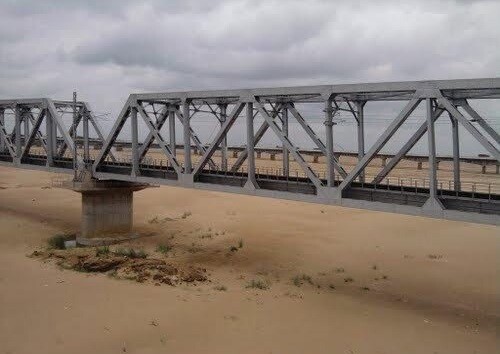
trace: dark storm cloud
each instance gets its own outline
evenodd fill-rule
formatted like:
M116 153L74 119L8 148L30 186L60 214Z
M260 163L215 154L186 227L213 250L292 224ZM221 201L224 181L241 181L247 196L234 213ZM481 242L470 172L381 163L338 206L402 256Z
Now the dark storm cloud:
M130 91L168 90L326 83L499 76L500 51L498 47L500 28L496 19L500 6L496 1L433 0L406 2L392 0L368 1L285 0L281 1L238 0L234 1L158 0L141 1L117 0L97 1L5 0L0 3L0 97L32 96L70 96L73 89L102 108L116 111Z

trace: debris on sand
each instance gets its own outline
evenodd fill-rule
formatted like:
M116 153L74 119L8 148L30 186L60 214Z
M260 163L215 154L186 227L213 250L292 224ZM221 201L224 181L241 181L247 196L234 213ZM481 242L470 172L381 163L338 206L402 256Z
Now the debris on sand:
M93 248L78 248L69 250L48 250L44 251L38 250L33 252L29 257L36 258L48 261L53 261L59 266L65 269L70 269L82 272L97 273L105 273L114 278L134 280L141 283L150 281L157 285L165 284L173 286L184 283L204 282L208 280L206 269L192 266L187 267L183 267L169 263L162 259L150 258L136 258L113 252L106 253L98 252Z

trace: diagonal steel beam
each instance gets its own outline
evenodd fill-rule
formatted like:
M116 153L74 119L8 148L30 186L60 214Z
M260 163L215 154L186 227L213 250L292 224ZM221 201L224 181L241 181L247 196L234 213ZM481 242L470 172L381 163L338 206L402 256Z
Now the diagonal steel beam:
M42 146L47 153L47 142L41 131L38 130L36 136L40 141ZM37 121L31 112L31 111L27 112L26 113L26 114L32 125L34 127ZM44 110L43 108L39 113Z
M190 138L194 143L199 150L204 154L206 151L206 149L201 141L191 126L190 124L189 126ZM178 110L176 110L176 115L182 124L183 120L183 114ZM208 162L211 168L216 169L217 169L217 166L215 162L210 158Z
M247 158L248 156L248 152L245 148L241 153L229 171L233 172L237 172ZM268 130L269 126L265 120L261 125L257 131L254 136L254 146L256 146L262 138L266 132ZM271 115L274 120L277 116L279 119L279 111L281 110L282 104L279 104L274 107Z
M36 137L41 137L42 135L39 129L42 123L46 113L46 109L42 109L39 113L36 119L35 121L34 119L32 130L29 136L26 140L24 149L21 156L21 159L25 157L28 153L31 147L34 142ZM31 112L27 113L26 112L26 116L30 115L31 117ZM45 150L47 153L47 148L45 143L44 146Z
M153 135L159 145L167 157L172 166L175 170L178 175L182 174L182 170L176 158L172 153L169 147L166 143L158 130L154 126L148 115L141 104L136 104L135 106L138 112L146 124L148 128Z
M326 146L318 137L302 116L296 109L293 103L289 103L288 106L289 110L299 123L307 134L313 141L321 152L326 156ZM347 173L345 170L340 164L338 160L332 155L332 162L334 167L343 178L347 177Z
M51 119L55 123L61 134L63 138L63 140L67 145L70 150L72 155L74 154L74 143L71 136L69 134L63 121L61 117L58 113L56 108L52 100L46 98L46 103L49 115L47 115L47 119Z
M105 140L105 139L102 133L102 129L97 120L90 105L86 102L83 102L84 108L84 114L87 114L89 120L93 126L99 140L104 144ZM112 161L116 161L116 159L112 151L110 149L109 154L109 155Z
M466 100L463 100L463 101L459 103L463 108L473 119L477 121L480 126L494 139L496 143L500 145L500 135L481 117L469 104Z
M205 151L202 157L195 168L194 167L193 175L197 175L204 167L209 161L219 146L222 140L234 123L242 111L246 103L238 102L228 116L226 120L222 125L209 147Z
M446 110L458 121L462 124L471 135L473 135L476 140L491 154L493 158L500 162L500 153L491 142L474 127L458 110L447 98L442 96L437 98L438 102L443 105Z
M69 134L71 137L76 136L75 131L78 127L81 121L83 116L82 113L83 108L80 108L77 114L76 120L73 121L71 125L69 130ZM63 141L57 153L57 156L63 156L65 153L67 149L67 144Z
M122 109L111 130L103 145L103 147L94 162L93 167L94 172L98 166L104 159L106 157L124 125L130 112L130 108L132 103L135 99L131 94L127 100L127 101Z
M425 121L410 138L404 145L389 161L386 165L377 175L373 180L372 183L379 184L394 168L401 160L413 147L423 136L427 132L428 126L427 121ZM433 116L434 123L442 114L445 110L441 107L437 107L434 111Z
M264 106L256 99L255 105L257 109L282 143L288 150L293 156L296 161L301 167L307 176L311 181L318 189L322 187L322 183L316 174L312 170L302 156L298 150L292 143L287 136L285 136L280 128L276 124L274 120L268 113Z
M10 137L5 128L4 122L0 120L0 132L1 130L0 139L2 139L4 143L4 144L7 148L9 153L13 159L16 157L16 154L14 145Z
M152 132L149 132L144 142L139 149L139 153L138 158L140 163L141 162L147 153L151 146L154 140L154 136ZM157 121L155 125L154 125L156 130L159 131L161 130L164 124L167 120L168 116L170 110L168 106L165 106L160 113L160 115L157 119Z
M356 165L338 187L338 190L341 191L351 184L354 179L361 173L372 159L383 147L405 121L408 117L420 103L422 99L414 96L406 105L385 131L381 135L376 142L368 152Z

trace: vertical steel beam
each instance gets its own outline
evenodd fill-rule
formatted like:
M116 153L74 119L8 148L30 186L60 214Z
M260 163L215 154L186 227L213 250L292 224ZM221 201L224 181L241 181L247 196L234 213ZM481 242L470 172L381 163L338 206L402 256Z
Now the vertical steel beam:
M287 104L283 105L282 114L283 133L288 139L289 135L289 126L288 111ZM283 158L283 175L288 177L289 173L289 152L285 145L284 144L282 148L283 152L282 154Z
M53 114L51 112L50 119L52 120L52 124L51 126L53 139L52 140L52 148L55 156L57 153L57 148L58 144L57 137L57 124L54 117L53 118Z
M170 149L174 158L176 155L176 139L175 122L176 118L175 113L176 110L174 106L169 106L169 117L168 115L169 123L169 137Z
M357 115L357 131L358 153L358 162L362 159L365 153L365 149L364 118L364 107L367 101L356 101ZM365 173L363 169L359 176L359 181L363 183L365 182Z
M133 177L139 176L139 160L138 137L138 132L137 111L137 107L132 107L130 112L131 124L131 132L132 144L131 148L132 166L132 171L131 173Z
M77 120L78 119L77 106L76 102L77 100L77 93L73 91L73 102L72 106L73 112L73 122L72 127L73 125L74 129L72 133L73 149L73 163L74 175L75 181L78 177L77 173L78 167L77 163L78 145L77 138L78 134L77 129L78 129Z
M52 112L51 112L47 109L45 120L46 120L46 131L47 153L47 166L51 166L53 165L54 153L54 151L55 153L53 140L55 139L53 126L55 125L52 118Z
M334 186L335 174L334 167L332 161L334 156L333 145L333 109L332 104L333 100L330 96L325 102L325 122L324 122L326 133L326 158L327 186L332 187Z
M16 162L20 164L20 159L22 152L21 137L21 108L17 103L15 106L15 132Z
M26 146L26 143L30 134L30 131L28 114L30 114L29 110L27 111L23 111L22 120L23 118L24 126L24 130L23 134L24 140L24 146Z
M192 170L191 153L191 143L190 114L190 104L189 100L184 100L183 105L183 125L184 129L183 133L184 153L184 174L191 174Z
M453 161L454 183L454 191L460 191L460 161L459 138L459 128L458 121L449 114L449 117L451 121L452 129L452 133L453 155Z
M89 133L89 113L84 111L83 107L82 109L83 113L83 131L84 151L84 163L88 163L90 159L89 138L90 140Z
M221 167L222 171L227 171L228 167L228 161L227 154L228 150L227 145L227 134L225 134L221 142L220 148L221 152ZM220 121L221 129L224 124L227 118L227 104L223 103L225 104L219 104L220 112Z
M4 133L4 129L0 129L0 152L3 152L5 149L6 145L4 140L5 138ZM5 125L5 113L3 108L0 108L0 126L4 127Z
M433 114L433 100L430 98L426 98L426 115L427 127L428 143L429 165L429 197L435 199L437 198L437 170L436 157L435 134Z
M255 173L256 168L255 166L254 143L254 125L253 106L253 102L248 102L246 108L246 129L247 151L247 165L248 175L247 184L253 184L254 187L257 186Z

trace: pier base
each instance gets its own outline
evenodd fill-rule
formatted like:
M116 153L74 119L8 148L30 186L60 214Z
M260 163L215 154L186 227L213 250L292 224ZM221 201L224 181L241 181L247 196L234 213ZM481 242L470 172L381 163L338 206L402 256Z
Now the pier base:
M100 181L92 180L84 182L77 182L73 181L68 183L67 187L81 194L82 196L82 208L81 231L77 238L77 244L90 245L109 244L132 238L135 236L132 232L133 220L133 193L148 187L148 185L118 181Z

